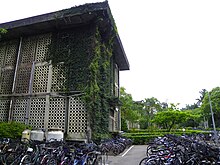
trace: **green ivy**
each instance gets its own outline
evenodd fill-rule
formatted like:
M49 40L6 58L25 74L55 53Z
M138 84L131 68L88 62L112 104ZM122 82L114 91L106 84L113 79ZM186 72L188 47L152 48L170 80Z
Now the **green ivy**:
M110 32L111 35L107 37L102 37L107 35L101 32L97 25L91 25L84 27L76 28L60 32L55 32L52 38L52 42L49 48L49 52L46 59L49 63L51 60L54 67L60 65L64 66L65 72L63 70L62 74L64 74L65 79L62 85L65 87L60 87L57 89L61 90L65 89L65 91L61 91L67 93L71 91L80 91L84 94L82 98L85 103L86 108L88 113L88 118L92 132L92 138L95 139L99 138L103 136L108 136L108 131L109 113L111 106L109 103L109 99L111 98L111 72L112 74L111 60L113 52L113 40L114 36Z
M108 100L110 96L111 87L110 84L111 78L110 80L111 71L110 60L112 56L112 45L107 42L102 41L101 35L99 30L100 29L96 28L94 55L94 57L89 67L90 69L90 81L87 87L86 96L85 94L84 99L86 102L86 106L88 110L88 112L89 118L88 116L89 121L92 131L92 136L94 139L98 139L103 136L107 136L108 134L108 130L109 114L110 106Z
M0 40L2 37L2 35L6 34L8 31L6 29L0 28Z

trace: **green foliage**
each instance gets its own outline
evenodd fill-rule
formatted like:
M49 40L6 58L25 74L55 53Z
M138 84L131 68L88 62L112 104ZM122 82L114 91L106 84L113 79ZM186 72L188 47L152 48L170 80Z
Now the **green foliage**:
M210 96L210 100L212 105L212 109L214 113L219 113L220 111L220 104L219 106L220 98L220 87L215 87L217 88L213 88L211 91L210 93L209 91ZM203 100L201 108L206 116L209 116L210 114L210 104L208 94L208 92L206 92L206 93Z
M7 30L2 28L0 28L0 39L1 39L3 35L7 33Z
M127 132L128 130L127 124L125 119L123 118L121 118L121 130Z
M85 104L88 116L88 122L90 127L92 131L92 139L98 139L102 136L108 134L109 111L113 107L109 104L109 100L112 100L111 85L111 77L112 67L111 62L113 51L113 44L112 42L114 35L112 34L104 39L103 38L98 26L94 25L84 27L76 28L67 31L63 31L58 33L54 33L52 38L52 42L49 47L49 51L46 60L53 63L51 64L55 67L61 68L60 72L63 78L63 82L57 88L56 84L51 84L59 91L64 92L68 95L72 91L77 91L82 94L82 98ZM58 77L59 80L59 74Z
M120 91L121 93L120 100L122 101L122 105L121 110L123 119L131 122L132 123L134 122L139 123L141 129L151 128L155 129L156 124L161 128L165 128L169 130L169 132L172 128L177 127L198 127L199 125L203 120L203 112L200 107L196 104L186 106L187 110L185 109L179 110L178 108L178 104L171 103L168 107L168 104L163 102L162 103L157 99L153 97L149 98L145 98L144 100L138 101L133 101L132 96L132 95L125 92L125 88L121 87Z
M122 103L121 110L121 115L123 119L128 121L131 123L139 123L140 127L143 128L147 128L151 126L153 126L151 120L152 120L154 115L158 112L163 111L168 107L167 103L162 103L157 99L153 97L149 98L145 98L144 100L138 101L133 101L131 94L126 93L125 89L126 88L122 87L120 89L120 99Z
M198 101L197 104L199 106L199 108L202 103L206 93L207 92L206 89L201 89L203 90L199 91L200 95L199 98L195 99Z
M147 129L148 128L148 124L149 120L144 118L142 118L139 120L140 128L141 129Z
M122 103L121 110L121 112L122 118L126 120L128 117L129 119L130 114L126 112L132 110L133 104L133 99L131 95L131 94L126 93L125 89L126 90L124 87L121 87L120 90L120 99Z
M122 103L122 105L120 109L121 109L121 115L123 119L129 121L133 123L133 122L137 121L140 117L138 109L138 105L136 103L135 105L131 95L127 93L126 92L124 87L121 87L120 90L120 100Z
M203 119L202 112L201 108L195 108L197 109L189 110L184 110L184 112L186 112L190 114L190 117L185 121L187 122L184 122L180 125L183 127L198 127L201 122L203 122Z
M133 140L133 144L136 145L146 145L148 143L153 139L159 136L157 135L142 135L132 136L124 135L124 136Z
M111 134L109 133L95 133L97 134L93 133L93 137L94 143L95 141L98 145L101 141L101 140L106 139L110 139L111 138Z
M164 135L172 133L185 134L191 134L206 133L206 131L198 130L193 130L189 127L190 128L185 128L185 131L184 131L181 129L174 129L170 131L167 129L157 129L151 130L153 129L146 129L134 130L130 130L125 134L130 136L135 135L148 135L155 134L153 135L157 134Z
M142 118L147 121L147 126L150 127L152 126L152 122L151 121L153 118L155 114L155 113L159 112L163 110L162 106L160 102L157 98L152 97L150 98L145 98L142 102L143 107L142 108ZM146 124L145 125L146 127Z
M220 121L216 119L219 119L220 117L220 103L219 105L220 101L220 87L216 87L212 89L209 93L210 97L210 101L209 100L208 94L207 90L206 93L203 99L201 107L202 112L206 118L211 122L208 123L212 123L211 121L210 104L210 103L211 102L213 114L214 114L215 121L216 127L220 127Z
M185 108L180 109L183 110L192 110L198 108L198 104L195 103L190 105L188 103L185 107Z
M160 101L156 98L154 97L150 97L152 98L145 98L143 102L144 106L144 108L147 114L149 114L149 115L154 113L155 112L161 111L162 109Z
M89 120L90 125L91 123L92 135L94 139L100 138L99 137L103 134L108 134L108 124L109 112L111 107L109 103L109 100L113 100L111 99L110 88L111 88L110 81L111 81L110 76L111 71L110 59L112 55L112 43L108 42L102 42L101 35L97 27L96 32L95 41L94 56L89 67L89 72L90 78L89 82L86 87L85 93L86 93L83 97L86 103L86 106L88 110Z
M148 144L151 141L155 138L161 136L167 135L168 134L172 134L180 136L184 134L187 135L194 134L198 134L203 133L203 134L207 133L207 132L196 130L188 130L184 131L180 129L169 132L168 130L164 129L156 129L152 131L152 130L147 129L145 130L134 130L129 133L124 134L124 136L133 140L133 144L140 145Z
M5 138L9 138L16 139L21 138L22 132L26 129L31 129L31 127L24 124L19 123L15 122L1 122L0 125L0 137Z
M180 124L184 122L189 118L190 118L190 114L189 113L177 110L174 110L170 109L166 111L159 112L155 115L153 120L152 121L152 122L157 124L161 126L169 131L177 124Z
M0 28L0 34L4 34L8 32L7 31L6 29Z
M52 35L52 39L51 44L49 47L49 51L47 55L45 60L49 62L51 61L54 68L60 68L58 76L58 80L63 81L58 87L56 83L51 85L57 86L56 90L63 92L76 91L83 90L89 81L90 75L89 76L90 71L89 67L93 58L93 52L94 46L93 48L95 37L95 27L83 27L81 28L75 28L69 31L56 32ZM63 79L60 79L60 75L62 75Z

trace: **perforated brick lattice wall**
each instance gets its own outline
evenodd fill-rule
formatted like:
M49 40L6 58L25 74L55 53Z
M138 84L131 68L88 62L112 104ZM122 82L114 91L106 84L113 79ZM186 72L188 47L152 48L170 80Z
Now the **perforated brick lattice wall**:
M18 73L16 83L16 90L15 88L16 93L28 93L29 87L30 78L31 72L31 65L27 66L20 66L17 75Z
M60 64L60 65L53 66L52 73L53 71L52 76L52 81L51 90L52 92L56 92L66 90L64 89L65 87L66 76L67 72L65 66Z
M31 101L31 106L29 116L30 116L29 121L30 125L34 128L44 128L44 122L45 112L46 102L46 98L32 98Z
M5 43L2 43L0 46L0 67L2 67L4 63L4 59L6 51L6 47Z
M27 37L29 38L24 38L22 42L21 51L21 63L32 63L32 61L34 61L35 52L36 46L36 37Z
M60 64L52 67L52 76L51 74L49 65L46 61L46 57L48 54L48 47L51 42L51 34L45 34L31 37L24 37L21 44L21 50L15 84L15 94L12 106L12 120L22 123L26 123L26 115L28 110L29 116L28 123L34 128L39 128L43 129L45 125L48 125L48 129L54 127L58 127L64 130L68 130L70 133L77 134L86 133L87 127L87 113L84 105L80 97L69 98L69 100L63 97L45 96L45 92L47 92L47 87L50 87L50 81L51 83L51 92L66 91L67 70L64 64ZM13 40L13 41L1 43L0 46L0 82L1 80L0 89L0 94L11 94L14 77L15 68L18 52L18 48L19 44L18 40ZM0 98L0 121L8 121L8 113L10 105L10 99L4 99ZM33 69L33 86L29 87L32 69ZM30 92L28 88L32 88L33 96L24 95ZM52 80L48 80L51 76ZM35 62L33 66L33 62ZM19 95L16 94L23 94Z
M75 97L70 99L70 103L69 118L69 132L78 133L85 133L87 129L87 113L85 109L85 107L80 97Z
M11 66L15 66L16 62L17 53L18 47L18 41L12 41L8 43L7 42L7 46L5 58L5 66L7 65Z
M51 34L46 34L44 35L40 35L38 38L37 46L36 57L36 61L39 62L45 61L45 57L48 52L48 47L51 42Z
M0 71L1 71L0 76L0 94L11 94L12 90L12 88L14 77L14 70L16 62L17 51L18 45L18 41L14 40L13 41L2 43L0 46L0 68L1 66Z
M49 114L48 127L48 128L57 127L61 128L61 129L65 130L65 116L66 108L65 99L63 98L50 98Z
M10 100L4 99L0 99L0 122L4 122L8 120L8 112L10 104Z
M41 92L47 92L47 86L48 78L49 66L47 65L43 66L39 66L35 67L34 78L33 87L33 91L34 93Z
M26 112L27 106L27 99L23 98L17 98L14 103L14 108L12 112L12 117L13 121L16 121L21 123L25 123Z
M0 94L11 94L12 92L12 88L14 76L14 69L9 68L5 69L7 68L3 69L2 68L1 77L0 92Z

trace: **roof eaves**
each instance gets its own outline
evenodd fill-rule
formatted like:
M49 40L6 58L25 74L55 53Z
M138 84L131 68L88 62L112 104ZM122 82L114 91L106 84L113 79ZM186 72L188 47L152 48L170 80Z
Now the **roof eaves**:
M101 10L105 10L108 6L108 4L106 0L105 2L95 3L93 3L82 5L75 7L71 7L71 8L58 11L50 13L40 15L22 19L4 23L0 24L0 28L8 29L19 28L17 27L28 26L34 24L56 20L61 19L67 17L71 17L84 14L85 13L93 12Z

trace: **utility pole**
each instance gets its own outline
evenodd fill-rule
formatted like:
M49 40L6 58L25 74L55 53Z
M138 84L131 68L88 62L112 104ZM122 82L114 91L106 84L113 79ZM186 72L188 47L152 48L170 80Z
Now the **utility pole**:
M210 99L210 94L207 90L208 94L208 95L210 107L211 114L213 127L214 131L214 138L216 144L218 141L218 137L215 124L214 116L212 108L211 97Z

